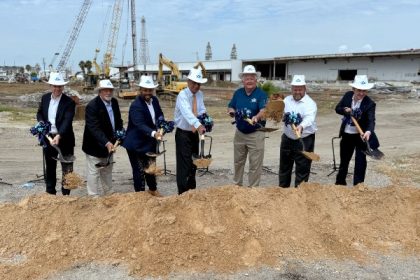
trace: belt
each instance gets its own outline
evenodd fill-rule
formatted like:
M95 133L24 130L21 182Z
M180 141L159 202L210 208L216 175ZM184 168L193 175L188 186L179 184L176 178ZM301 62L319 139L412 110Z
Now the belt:
M190 133L194 134L195 132L190 131L192 130L186 130L179 128L177 128L177 131L184 133L188 133L192 134Z

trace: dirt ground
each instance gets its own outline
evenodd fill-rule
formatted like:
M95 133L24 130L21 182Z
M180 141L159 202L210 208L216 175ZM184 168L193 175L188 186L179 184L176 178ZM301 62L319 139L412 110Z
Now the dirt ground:
M40 84L19 86L0 83L0 134L2 138L0 168L0 221L2 238L0 242L0 273L4 279L134 279L138 277L168 277L173 279L329 279L415 279L420 273L419 205L420 199L420 131L417 126L420 121L419 101L418 96L374 93L370 96L377 102L377 131L385 157L382 161L369 160L365 185L351 188L333 186L335 176L332 144L334 144L336 167L338 166L338 139L332 140L338 133L340 118L333 110L343 92L322 91L309 93L318 103L319 111L317 119L316 151L321 157L320 162L314 162L310 182L300 188L286 190L275 187L278 183L279 146L282 125L270 122L267 126L281 128L277 131L267 134L263 176L260 188L240 188L232 186L233 153L232 146L234 127L224 113L228 91L205 89L208 111L215 120L214 130L210 134L213 140L211 151L213 161L208 170L201 170L197 175L198 190L176 196L174 134L165 135L166 154L158 159L158 166L163 168L166 161L166 174L158 177L158 188L165 197L157 199L145 193L133 193L131 169L125 150L121 148L116 152L114 168L114 186L116 194L94 200L86 196L86 188L76 189L69 198L46 196L42 176L42 152L35 137L29 134L29 128L35 124L36 93L46 89L46 85ZM74 121L76 137L76 153L75 172L85 177L85 157L81 149L84 121ZM172 119L174 102L162 101L167 119ZM120 100L125 122L130 101ZM207 150L210 141L206 138ZM86 100L92 96L81 96Z

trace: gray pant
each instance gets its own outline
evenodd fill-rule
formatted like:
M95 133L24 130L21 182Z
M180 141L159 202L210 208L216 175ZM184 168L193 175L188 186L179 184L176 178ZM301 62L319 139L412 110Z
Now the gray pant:
M265 132L257 131L249 134L245 134L236 129L234 140L234 177L233 179L235 184L241 186L243 185L243 178L245 165L248 153L249 153L249 164L248 183L250 187L254 187L259 185L262 171L264 155L265 137Z
M86 154L86 160L87 168L86 172L87 178L87 189L88 195L95 196L99 196L100 194L99 185L101 180L104 195L113 193L112 186L112 170L113 164L111 164L106 167L100 169L95 166L98 163L102 162L106 162L107 158L99 158L92 156ZM110 161L111 163L113 160L113 156L111 156Z

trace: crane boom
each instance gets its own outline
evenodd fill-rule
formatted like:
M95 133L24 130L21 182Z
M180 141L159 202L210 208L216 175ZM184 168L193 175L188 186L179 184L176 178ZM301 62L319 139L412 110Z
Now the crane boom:
M84 0L84 1L77 17L69 38L57 67L57 71L59 71L63 70L67 63L73 49L78 36L85 20L90 7L92 2L92 0Z
M113 61L114 56L117 42L121 19L123 1L121 0L115 0L113 8L113 12L111 22L109 36L108 40L107 49L104 55L103 61L104 65L104 73L106 77L109 77L110 71L110 67Z

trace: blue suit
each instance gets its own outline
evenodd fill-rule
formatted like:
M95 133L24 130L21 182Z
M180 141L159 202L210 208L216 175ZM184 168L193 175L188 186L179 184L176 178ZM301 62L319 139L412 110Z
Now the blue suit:
M154 95L152 98L152 103L155 114L155 123L154 123L147 105L142 96L137 96L133 103L131 105L129 111L129 117L127 130L123 145L126 148L132 168L134 184L134 188L136 192L145 190L145 179L151 191L156 191L156 177L153 175L145 173L144 170L149 164L150 158L146 156L146 152L155 152L157 141L152 135L152 131L157 131L156 125L157 119L163 115L158 99Z

